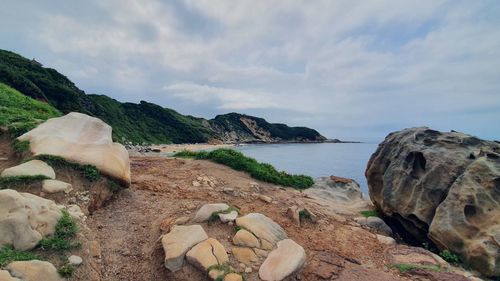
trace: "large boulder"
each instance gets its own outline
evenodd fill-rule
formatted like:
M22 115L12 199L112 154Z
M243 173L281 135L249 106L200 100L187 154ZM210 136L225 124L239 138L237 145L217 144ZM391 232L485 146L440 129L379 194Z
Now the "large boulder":
M366 172L371 200L385 215L396 220L417 239L424 240L429 237L440 249L448 249L459 254L476 269L489 276L500 276L500 146L497 142L486 141L458 132L439 132L423 127L407 129L389 134L370 159Z
M102 172L126 185L130 185L130 165L128 153L124 146L112 141L112 128L101 120L81 113L72 112L62 117L54 118L48 120L32 130L19 137L18 139L30 141L30 146L31 150L35 155L46 154L59 156L71 161L83 164L90 164L95 166Z
M306 254L304 249L297 243L290 239L286 239L277 243L277 248L270 253L259 269L259 276L262 280L273 281L282 280L301 270L305 263L306 259Z
M171 271L175 271L180 269L182 267L185 255L192 247L201 242L209 238L203 228L199 225L181 226L174 225L169 233L163 236L161 240L162 244L165 254L165 267Z
M29 193L21 193L10 189L0 190L0 247L7 245L11 245L18 250L29 250L34 248L45 235L53 234L55 230L55 226L61 216L61 212L57 206L53 201L45 199Z

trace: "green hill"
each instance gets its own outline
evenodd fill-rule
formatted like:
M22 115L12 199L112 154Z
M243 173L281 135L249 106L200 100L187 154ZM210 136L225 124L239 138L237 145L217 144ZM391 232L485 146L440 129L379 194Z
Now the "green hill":
M32 98L49 104L64 114L74 111L83 113L100 118L113 127L113 138L118 142L149 143L198 143L216 140L226 142L285 142L322 141L326 139L315 130L303 127L289 127L283 124L272 124L261 118L233 113L218 116L211 120L183 115L171 109L165 108L155 104L143 101L138 104L130 103L122 103L103 95L87 95L65 76L53 69L44 67L41 63L23 57L10 51L0 50L0 82L10 86L23 94Z

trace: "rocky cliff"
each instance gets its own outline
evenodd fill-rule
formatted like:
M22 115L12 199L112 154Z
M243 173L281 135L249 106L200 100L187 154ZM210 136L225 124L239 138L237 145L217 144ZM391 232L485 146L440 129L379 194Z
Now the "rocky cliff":
M429 238L442 250L446 249L461 255L466 262L476 269L489 276L500 276L500 145L495 142L482 140L472 136L457 132L440 132L423 127L407 129L389 134L370 159L366 172L371 200L386 215L400 222L403 227L417 239L424 241Z

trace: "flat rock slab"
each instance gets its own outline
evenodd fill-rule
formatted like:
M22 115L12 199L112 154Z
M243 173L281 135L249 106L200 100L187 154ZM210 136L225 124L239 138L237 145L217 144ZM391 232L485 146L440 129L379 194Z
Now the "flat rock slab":
M397 246L386 249L385 253L387 261L391 264L410 264L431 265L435 265L444 268L448 268L449 264L440 257L433 253L429 251L422 248L416 247L412 247L404 245L397 245Z
M3 177L26 176L37 176L41 175L51 179L55 179L55 173L52 167L40 160L32 160L22 164L12 167L6 169L2 172L0 176Z
M261 247L265 249L269 249L279 241L288 238L286 233L284 229L278 224L271 219L262 214L258 213L251 213L244 216L236 219L236 224L241 227L249 231L255 235L261 242Z
M124 146L118 143L112 142L112 128L101 120L81 113L72 112L64 116L50 119L41 124L34 129L22 135L17 139L30 141L30 148L35 155L46 154L59 156L71 161L83 164L88 164L96 166L103 173L114 178L124 185L130 185L130 162L128 153Z
M39 280L48 281L64 281L65 279L61 278L58 273L56 268L51 263L44 261L34 260L29 261L16 261L9 264L6 268L10 273L12 277L18 278L24 281L41 281Z
M254 251L250 248L240 247L234 247L232 250L233 255L237 261L246 265L250 265L251 263L259 261L258 260L258 258Z
M174 225L169 233L163 236L161 240L165 254L165 267L171 271L175 271L180 269L182 267L184 258L186 254L192 247L201 242L209 238L208 237L204 230L200 225L180 226Z
M48 193L57 193L61 192L68 193L72 191L72 185L68 183L57 180L44 180L42 186L42 191Z
M233 243L238 246L241 246L254 248L258 248L260 247L260 243L258 239L250 232L244 229L240 229L235 235L233 238Z
M201 207L196 214L193 220L193 222L197 222L197 223L206 221L210 218L213 213L218 212L224 211L230 208L229 207L228 205L224 203L216 203L214 204L206 204Z
M55 230L55 226L61 216L61 212L57 206L53 201L45 199L29 193L20 193L11 189L0 190L0 247L7 245L11 245L18 250L29 250L34 248L45 235L53 234Z
M210 266L226 264L229 260L229 258L224 247L220 242L213 238L209 238L193 247L192 249L187 252L186 257L187 261L196 267L204 272L206 272Z
M306 259L306 253L302 246L290 239L285 239L277 243L277 248L270 253L259 269L259 276L262 280L273 281L282 280L301 270L305 263Z

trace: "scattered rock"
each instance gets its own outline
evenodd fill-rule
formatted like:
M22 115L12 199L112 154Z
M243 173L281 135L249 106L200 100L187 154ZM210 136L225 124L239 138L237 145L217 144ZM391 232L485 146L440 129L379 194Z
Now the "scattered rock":
M251 273L253 271L251 267L246 267L244 272L247 273Z
M72 185L68 183L56 180L44 180L43 183L42 187L42 191L48 193L54 193L63 192L67 194L68 193L72 191Z
M209 279L216 280L221 277L224 276L225 272L221 270L215 269L213 269L208 272L208 276L211 278Z
M161 240L165 254L165 267L171 271L176 271L182 267L185 254L195 245L209 238L200 225L180 226L174 225L169 233L163 236Z
M228 274L224 277L223 281L243 281L243 277L241 275L234 273L230 273Z
M376 234L377 239L380 243L391 246L397 244L395 239L394 239L391 237L386 236L382 235Z
M259 213L251 213L244 216L236 219L236 224L241 227L248 230L252 233L260 240L262 249L271 249L277 242L287 238L287 234L282 227L271 219Z
M235 235L233 238L233 243L238 246L249 247L254 248L258 248L260 247L260 243L258 239L251 233L248 231L244 229L240 229Z
M64 279L60 277L55 267L51 263L44 261L34 260L29 261L17 261L13 262L6 266L6 268L10 273L11 277L16 277L24 281L40 281L43 276L43 281L63 281Z
M453 252L461 254L465 261L475 269L489 276L500 276L500 269L498 255L500 251L500 213L498 192L500 185L500 146L497 142L486 141L458 132L440 132L424 127L407 129L389 134L370 159L366 172L372 201L386 215L398 220L405 229L416 238L423 241L429 237L441 249L448 249Z
M89 245L89 251L91 256L94 257L100 258L101 256L101 249L100 245L98 241L91 241Z
M256 248L253 249L257 256L264 258L268 256L267 255L269 254L269 251L264 250Z
M90 164L96 166L101 172L114 178L123 184L128 186L130 183L130 163L128 153L124 146L118 143L113 143L112 138L112 128L101 120L81 113L72 112L62 117L52 118L39 125L39 126L19 137L18 139L30 141L30 146L32 151L35 155L46 154L59 156L71 161L83 164Z
M282 280L301 270L306 260L306 255L304 249L299 245L290 239L285 239L277 243L277 248L270 253L259 269L259 277L263 280Z
M305 207L299 207L295 205L293 206L288 208L287 210L287 214L298 227L302 226L301 225L301 221L305 219L308 219L313 222L317 222L318 220L317 216L309 209Z
M208 239L198 244L188 251L186 255L187 261L192 264L196 267L204 272L206 272L210 266L217 265L221 265L227 263L229 260L228 256L224 247L220 242L212 238L208 238Z
M0 175L2 177L26 176L36 176L40 175L51 179L55 179L55 173L52 167L40 160L32 160L13 167L5 169Z
M234 222L238 215L238 212L236 211L232 211L226 214L220 212L219 217L222 223Z
M85 215L82 211L80 207L79 206L74 204L71 204L65 207L68 212L70 215L72 217L76 219L80 220L84 219Z
M57 206L53 201L45 199L29 193L20 193L14 190L8 189L0 190L0 247L7 245L11 245L18 250L29 250L34 248L45 235L53 234L55 230L55 226L61 216L61 212Z
M250 182L250 186L254 192L258 192L256 193L260 192L260 185L258 183L254 182Z
M71 265L78 266L81 264L82 264L83 260L81 257L75 255L71 255L68 259L68 261Z
M267 203L270 203L274 200L269 196L268 196L260 194L258 197L261 201L263 201Z
M356 222L361 225L364 226L369 227L377 231L377 232L387 236L392 236L393 234L392 230L381 218L377 217L366 217L368 218L362 217L358 217L360 218L355 218Z
M186 216L182 216L184 217L180 217L176 219L173 223L173 224L178 225L183 225L189 222L190 218Z
M214 204L206 204L201 207L196 214L193 220L193 222L202 222L206 221L210 218L213 213L227 210L229 207L227 204L223 203L218 203Z
M246 265L252 264L250 263L254 262L258 262L258 258L255 253L251 248L239 247L235 247L231 250L235 258L238 262L243 263Z

